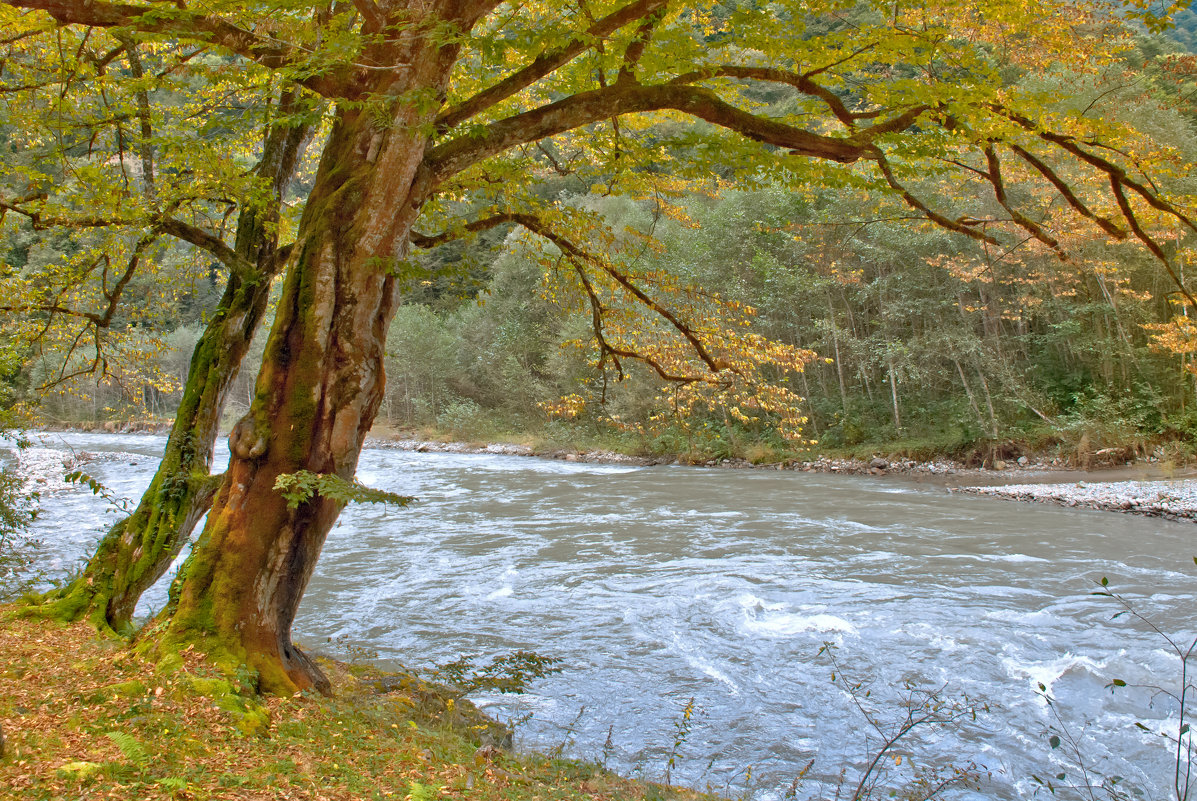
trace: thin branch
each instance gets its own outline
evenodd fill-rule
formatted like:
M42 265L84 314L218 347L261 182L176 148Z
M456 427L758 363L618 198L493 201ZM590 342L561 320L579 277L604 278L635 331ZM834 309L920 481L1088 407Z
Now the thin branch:
M693 330L667 308L636 286L630 277L580 247L564 236L553 230L533 214L509 212L471 222L460 229L433 236L413 234L411 242L418 247L427 248L446 243L468 232L476 232L507 223L515 223L556 245L578 270L581 263L589 264L602 270L646 307L664 319L687 340L694 351L713 374L718 374L722 369ZM646 355L611 347L606 341L600 324L595 330L603 350L613 355L640 360L649 365L665 380L681 383L692 383L702 379L672 374ZM584 288L590 296L592 311L603 308L587 279L581 275Z
M981 242L999 247L1001 243L995 238L970 226L965 218L954 220L948 218L930 208L896 179L887 160L882 156L876 160L887 183L908 205L922 213L927 218L941 227L964 235Z
M101 28L127 28L144 33L159 34L190 40L198 40L218 45L272 70L294 65L303 61L302 54L298 49L270 38L261 36L218 16L210 16L192 11L185 7L162 3L148 5L92 0L1 0L6 6L46 12L61 25L75 24ZM345 89L345 81L334 73L297 78L298 82L319 93L335 97Z

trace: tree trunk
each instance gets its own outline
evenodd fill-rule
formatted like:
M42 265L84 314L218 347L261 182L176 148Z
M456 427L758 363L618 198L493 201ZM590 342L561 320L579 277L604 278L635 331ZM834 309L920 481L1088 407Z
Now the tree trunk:
M326 691L329 684L317 666L290 643L292 622L325 540L343 504L318 495L292 508L274 487L278 476L304 470L352 479L363 442L383 398L386 333L397 303L396 281L389 267L406 256L412 225L425 198L429 179L421 164L428 143L430 112L402 99L418 93L442 91L457 50L422 37L415 25L402 54L391 54L387 85L374 87L374 97L393 96L385 124L379 125L380 109L340 108L304 213L250 410L230 434L231 461L201 536L177 586L177 604L158 641L169 647L195 643L226 668L244 665L257 673L260 691L289 694L310 687Z
M87 618L98 628L127 633L138 600L166 571L209 506L218 485L218 478L210 475L213 446L228 389L264 313L269 292L269 279L249 287L234 275L230 280L215 317L209 323L194 350L187 383L160 465L134 513L110 527L82 574L67 586L47 596L42 603L29 609L32 614L70 621Z
M271 199L265 206L246 205L239 215L234 252L239 262L232 270L221 300L194 349L182 397L159 467L134 513L110 527L82 574L67 586L46 596L29 613L71 621L87 618L98 628L127 634L139 597L165 573L210 505L220 480L210 474L214 443L228 394L265 312L273 277L279 270L277 232L280 206L312 127L288 122L268 128L257 172L270 183ZM297 99L293 92L283 92L279 105L283 118L295 111Z
M895 430L900 432L902 428L899 406L899 398L897 388L897 381L894 363L891 355L888 360L888 376L891 390L892 410Z

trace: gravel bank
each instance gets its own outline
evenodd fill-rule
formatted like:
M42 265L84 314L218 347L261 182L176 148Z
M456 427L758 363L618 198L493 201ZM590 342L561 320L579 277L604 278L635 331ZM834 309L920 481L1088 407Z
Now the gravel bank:
M992 496L1017 500L1055 503L1064 506L1123 512L1175 520L1197 521L1197 479L1175 480L1059 483L1055 484L1017 484L1001 486L954 487L950 491Z

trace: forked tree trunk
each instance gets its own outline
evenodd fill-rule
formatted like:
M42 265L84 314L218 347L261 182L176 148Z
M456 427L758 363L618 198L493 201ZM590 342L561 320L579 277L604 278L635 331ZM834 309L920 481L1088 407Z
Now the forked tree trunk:
M219 477L210 475L213 447L228 393L267 308L272 279L279 269L277 233L280 206L312 127L286 122L269 128L256 173L269 182L271 194L266 206L247 205L239 215L234 252L239 264L233 268L221 300L195 347L181 401L159 467L133 514L113 525L100 542L84 571L66 587L49 594L28 610L30 614L72 621L86 618L97 627L127 634L139 597L165 573L208 508L219 484ZM294 92L284 92L279 103L282 118L295 112L298 99Z
M411 227L424 197L422 161L428 141L429 112L407 98L443 90L457 49L422 38L417 25L408 39L393 44L404 51L389 54L388 84L374 89L395 99L381 128L378 110L339 109L300 227L299 246L291 259L251 409L230 434L231 461L200 538L181 573L176 604L158 642L168 646L195 643L229 669L242 664L257 672L263 692L288 693L311 687L326 690L329 684L319 669L291 643L291 623L327 535L342 505L318 495L292 509L274 488L278 476L304 470L352 479L365 436L372 424L384 392L383 361L387 328L396 308L396 283L391 266L406 255Z
M87 618L95 627L127 634L138 600L166 571L211 503L220 478L210 475L213 447L228 390L265 311L270 282L266 278L249 287L234 275L229 282L217 312L195 347L183 396L158 469L134 512L109 528L83 572L67 586L46 596L38 605L29 608L30 614L71 621Z

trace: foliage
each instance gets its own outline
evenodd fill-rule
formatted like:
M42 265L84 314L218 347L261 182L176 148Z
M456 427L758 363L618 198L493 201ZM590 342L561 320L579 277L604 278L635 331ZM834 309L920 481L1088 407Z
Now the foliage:
M39 558L40 541L27 534L29 524L38 516L37 493L26 493L24 479L13 466L0 467L0 602L9 601L32 589L41 574Z
M667 787L671 785L672 772L681 759L681 749L690 736L695 710L695 698L691 697L683 707L681 718L674 722L674 737L667 756L664 778L664 782Z
M531 681L561 672L561 660L525 650L518 650L509 653L497 655L485 664L479 662L476 657L465 655L456 660L437 666L433 673L433 679L448 684L461 697L477 692L493 691L502 693L521 694L526 691Z
M308 464L348 473L384 398L385 326L394 318L398 293L420 280L420 256L498 228L542 276L542 299L586 324L572 344L597 376L565 403L545 406L576 417L637 372L653 387L644 421L603 420L614 427L682 435L691 450L767 427L777 438L808 440L800 405L813 352L759 329L760 314L740 297L730 297L647 255L661 248L654 231L663 218L686 224L685 196L769 186L808 202L863 192L874 215L898 210L968 246L930 264L972 287L979 297L994 283L1011 304L957 302L964 318L999 329L1008 315L1022 325L1041 301L1019 287L1096 285L1128 350L1133 344L1117 306L1119 258L1143 261L1197 309L1181 271L1196 231L1192 152L1161 109L1152 85L1138 92L1120 83L1136 37L1121 14L1158 33L1175 4L990 0L896 4L885 2L670 3L665 0L501 4L486 0L311 5L263 2L192 7L101 0L4 0L0 13L15 33L3 42L6 89L0 119L17 155L0 176L0 208L25 233L52 229L48 258L26 261L6 280L0 304L35 354L48 342L58 364L42 371L54 382L79 373L153 384L123 354L152 348L166 328L174 287L211 258L239 282L286 275L249 412L236 424L224 486L183 578L163 638L233 652L261 676L263 688L285 694L323 685L318 668L290 653L286 635L322 542L353 488L304 472ZM295 204L294 243L258 263L224 223L233 212L293 237L281 212L253 218L275 188L253 163L274 119L294 114L310 124L331 108L320 166L304 201ZM902 386L925 381L913 350L895 336L901 270L879 260L875 305L884 310L855 332L853 357L872 408L891 412L893 431L905 430ZM978 366L977 337L959 336L949 354L978 421L998 436L1001 401ZM805 283L823 286L836 364L842 363L833 282L853 282L833 266ZM157 289L167 310L133 320L121 306L138 281ZM648 212L647 226L608 226L602 198L620 196ZM1018 380L1002 380L1008 401L1051 421ZM426 290L459 271L433 259ZM1136 121L1101 113L1110 102L1131 107ZM183 248L177 282L159 272ZM270 502L281 474L287 507ZM299 560L280 576L277 552ZM1011 374L999 350L993 374ZM853 412L837 375L846 420Z
M320 474L304 470L288 474L283 474L277 477L274 487L287 501L288 508L294 509L318 496L342 505L352 502L365 503L378 503L403 507L412 502L414 498L369 487L355 480L346 480L333 474Z
M132 509L130 501L116 494L96 478L81 470L76 470L66 473L63 477L64 482L85 485L93 494L104 498L108 503L111 509L123 513L129 513Z

